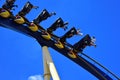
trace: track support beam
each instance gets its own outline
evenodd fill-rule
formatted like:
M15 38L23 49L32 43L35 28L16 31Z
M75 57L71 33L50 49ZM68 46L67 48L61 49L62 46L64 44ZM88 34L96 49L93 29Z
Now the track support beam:
M48 49L48 47L47 46L43 46L42 49L43 53L43 57L44 71L44 80L50 80L50 77L54 78L52 79L55 80L60 80L59 76L53 62L49 52Z

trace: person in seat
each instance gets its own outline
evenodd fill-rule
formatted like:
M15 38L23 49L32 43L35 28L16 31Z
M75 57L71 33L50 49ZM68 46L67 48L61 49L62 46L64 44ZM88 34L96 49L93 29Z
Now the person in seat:
M28 1L24 6L22 10L20 11L19 11L18 15L23 16L24 16L29 13L32 9L36 9L40 7L36 6L35 6Z
M56 15L56 13L54 12L49 13L45 8L39 15L36 19L33 20L34 23L38 24L44 20L48 19L46 18L53 16L51 15Z
M15 5L14 4L16 0L6 0L6 3L1 7L3 8L10 11L11 10L13 10L13 7L17 7L19 6Z
M88 34L79 41L73 45L73 47L68 50L68 55L73 58L77 58L77 54L80 53L82 53L84 49L88 46L92 46L96 47L95 41L96 41L95 37L90 37Z
M39 14L39 16L31 22L29 23L28 24L29 27L32 27L31 29L35 29L31 31L37 31L39 30L42 31L44 33L44 30L46 34L46 32L44 28L39 25L41 21L42 22L43 20L46 20L48 17L51 17L52 15L56 15L56 13L54 12L49 13L47 10L45 9ZM35 27L38 27L38 28L35 28ZM39 29L37 30L37 29ZM34 28L33 27L34 27ZM35 30L36 29L36 30Z
M60 42L64 44L66 43L66 39L69 38L73 37L74 35L78 35L82 36L84 34L80 32L80 29L75 29L75 27L72 27L71 29L60 38Z
M52 34L52 32L56 30L58 27L59 29L59 27L64 29L65 31L67 28L68 22L65 22L61 19L63 18L58 18L47 30L48 33Z
M28 14L33 8L36 9L38 8L38 6L34 6L28 1L24 6L22 10L18 12L19 13L15 16L14 21L19 24L25 24L23 23L29 24L29 21L25 18L26 14Z
M66 39L69 38L73 37L74 35L78 35L82 36L82 32L81 34L80 29L75 29L75 27L72 28L66 33L61 37L57 39L55 44L58 48L61 44L62 48L64 48L66 46L64 45L69 46L69 45L70 44L66 43Z
M13 14L11 10L14 10L13 7L17 7L17 5L14 5L15 1L16 0L6 0L5 4L1 7L3 8L0 8L0 16L4 18L10 18L8 17L14 18Z
M96 40L94 36L92 37L91 38L89 34L88 34L79 41L73 45L73 51L78 52L82 52L84 48L86 48L88 46L92 46L96 47L95 40L96 42Z

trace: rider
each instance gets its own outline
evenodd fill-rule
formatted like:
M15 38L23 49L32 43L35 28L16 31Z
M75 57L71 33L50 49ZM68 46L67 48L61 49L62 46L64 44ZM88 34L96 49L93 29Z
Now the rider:
M75 27L72 27L71 29L60 38L60 43L61 41L64 45L66 43L66 39L69 38L73 37L74 35L78 35L82 36L84 34L80 32L80 29L75 29Z
M48 19L46 18L53 16L51 15L56 15L56 13L54 12L49 13L45 8L39 15L36 19L33 20L33 22L37 24L43 21L44 20Z
M12 17L10 18L14 18L13 14L11 10L14 10L13 7L17 7L17 5L14 5L15 1L16 0L6 0L6 1L2 7L1 9L0 7L0 15L5 18Z
M15 0L6 0L6 3L1 7L7 10L12 10L13 7L17 7L19 6L15 5L14 6Z
M33 29L36 27L38 27L38 28L37 32L39 29L42 33L43 31L43 35L45 33L46 34L47 33L45 29L41 26L38 24L42 21L45 20L49 17L52 17L50 16L57 14L54 12L49 13L45 8L40 14L38 17L28 24L30 26L35 27L33 28L31 29Z
M29 13L31 9L35 8L36 10L38 7L39 6L34 6L28 1L23 8L18 14L18 15L23 16L24 16Z
M96 41L95 37L91 37L87 34L86 36L79 41L73 45L73 51L76 52L82 52L84 48L86 48L88 46L92 46L96 47L95 41Z
M58 18L47 30L48 33L52 34L52 32L56 30L58 27L59 29L59 27L64 29L65 31L67 28L68 22L63 23L65 22L61 19L63 18Z
M38 7L39 6L34 6L28 1L24 6L22 10L20 11L19 12L15 17L15 21L17 19L23 18L24 19L26 24L29 24L29 22L25 17L25 15L29 13L33 8L37 9Z

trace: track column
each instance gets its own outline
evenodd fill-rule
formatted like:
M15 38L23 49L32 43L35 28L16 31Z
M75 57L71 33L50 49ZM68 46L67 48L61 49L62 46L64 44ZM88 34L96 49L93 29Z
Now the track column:
M60 79L57 72L51 57L49 51L48 52L48 47L46 46L42 46L43 56L44 70L44 80L50 80L50 76L52 76L53 80L60 80Z

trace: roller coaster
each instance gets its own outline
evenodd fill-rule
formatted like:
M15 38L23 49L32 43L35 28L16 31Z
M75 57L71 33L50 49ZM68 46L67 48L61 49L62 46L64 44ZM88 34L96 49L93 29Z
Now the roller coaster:
M44 53L50 53L47 51L47 47L51 47L52 48L58 52L74 62L85 69L86 70L100 80L120 80L120 78L114 74L102 65L90 57L83 53L84 48L88 46L96 46L89 35L88 34L85 36L79 41L73 45L72 45L69 43L67 43L66 39L72 37L73 35L77 35L77 32L81 33L79 32L81 31L78 31L74 28L73 28L64 35L61 37L59 37L51 32L55 31L58 27L59 28L67 29L67 27L66 27L68 23L63 21L62 18L58 18L48 29L44 29L43 27L39 25L39 23L54 15L56 15L56 13L54 12L49 13L46 9L43 10L38 17L31 22L25 17L31 10L35 8L36 10L38 7L39 6L35 6L28 1L23 7L24 8L20 11L19 11L17 15L14 15L12 12L13 7L17 7L17 5L14 5L15 1L16 0L6 0L5 4L0 8L0 26L6 28L19 32L23 34L32 37L30 38L35 38L42 47ZM52 76L54 80L60 80L57 78L55 79L53 76L55 76L56 77L58 75L52 75L53 73L50 69L50 73ZM49 61L52 62L51 58L50 58L49 54L46 54L47 58L49 58ZM94 65L97 64L99 67L103 68L102 70L98 68L98 67ZM49 80L49 78L44 78L44 80ZM48 75L47 72L43 75ZM102 71L105 70L106 72ZM50 65L50 64L51 63L47 64ZM79 34L81 35L83 34ZM92 61L93 63L91 63ZM94 62L95 64L93 64ZM51 68L47 68L49 69ZM79 55L80 54L82 55Z

